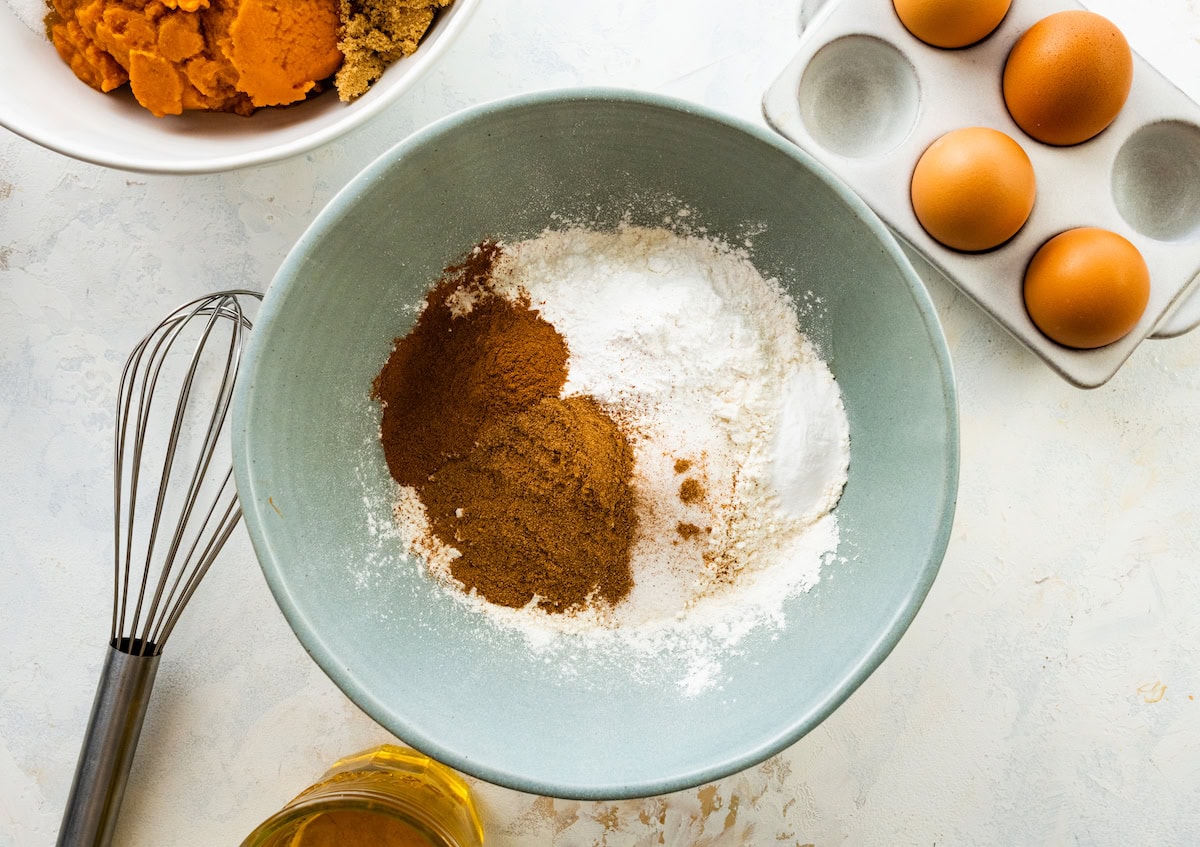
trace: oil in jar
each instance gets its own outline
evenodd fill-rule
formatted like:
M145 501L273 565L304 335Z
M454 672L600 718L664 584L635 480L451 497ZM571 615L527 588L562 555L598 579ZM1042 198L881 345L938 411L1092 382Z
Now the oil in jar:
M454 771L413 750L385 744L337 761L320 779L256 829L241 847L353 847L364 844L380 847L483 847L482 828L467 784Z

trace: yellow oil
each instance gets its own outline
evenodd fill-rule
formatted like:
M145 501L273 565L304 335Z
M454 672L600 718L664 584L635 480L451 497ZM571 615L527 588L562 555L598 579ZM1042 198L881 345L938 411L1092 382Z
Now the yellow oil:
M289 842L290 847L341 847L345 845L379 845L383 847L438 847L438 842L433 841L401 819L373 811L338 810L315 814L303 824Z
M381 847L483 847L482 828L467 784L456 773L418 752L402 747L385 745L340 759L316 782L255 830L243 843L242 847L349 847L372 844Z

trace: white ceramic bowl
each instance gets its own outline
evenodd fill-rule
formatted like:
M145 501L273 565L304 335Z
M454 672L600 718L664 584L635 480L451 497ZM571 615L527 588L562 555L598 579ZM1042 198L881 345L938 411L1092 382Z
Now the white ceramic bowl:
M138 105L128 90L101 95L77 79L45 38L31 31L5 2L0 2L0 96L0 125L45 147L83 161L131 171L181 174L217 172L279 160L320 146L367 122L397 100L443 51L468 20L479 0L456 0L439 14L417 52L395 63L364 95L347 105L331 91L292 107L261 109L248 118L225 113L191 113L158 119Z
M702 107L645 92L573 89L536 93L469 109L418 132L369 166L339 193L290 252L265 296L239 378L231 430L240 503L268 583L302 644L353 701L406 743L463 772L525 792L590 800L664 794L720 778L775 754L817 725L861 683L900 638L934 580L952 525L958 473L958 416L948 352L927 292L879 219L826 169L787 141ZM651 658L566 637L550 652L531 650L526 639L450 598L388 534L394 490L378 440L380 411L368 392L397 335L407 333L418 301L444 268L485 237L519 241L563 220L654 225L684 207L691 225L733 244L753 233L753 258L760 270L792 286L795 301L823 304L801 326L817 341L842 390L851 432L849 480L837 510L842 558L811 591L784 602L785 629L761 626L720 657L708 686L696 691L685 683L694 665L685 650L667 647Z

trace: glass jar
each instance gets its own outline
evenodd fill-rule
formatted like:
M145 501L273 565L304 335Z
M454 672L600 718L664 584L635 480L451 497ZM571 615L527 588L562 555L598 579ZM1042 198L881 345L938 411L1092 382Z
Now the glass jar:
M483 832L469 789L463 779L450 769L413 750L385 744L339 760L317 781L253 831L242 843L243 847L356 847L361 844L382 847L483 847Z

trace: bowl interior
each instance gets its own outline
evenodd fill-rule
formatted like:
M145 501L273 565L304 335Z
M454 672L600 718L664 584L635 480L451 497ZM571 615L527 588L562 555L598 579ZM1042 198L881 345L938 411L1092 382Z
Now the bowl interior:
M756 128L650 95L589 91L523 97L456 115L398 145L356 178L325 210L287 258L266 296L239 386L235 410L235 463L247 524L271 588L301 641L330 676L369 714L405 741L454 767L493 782L535 793L593 799L664 793L730 774L776 753L820 722L878 665L908 625L932 582L947 543L957 482L958 442L954 389L943 337L923 287L877 218L809 158ZM665 653L648 664L582 648L545 655L447 597L379 530L389 525L391 486L377 440L379 414L366 395L395 338L415 320L410 309L445 266L484 237L517 239L534 235L563 217L612 224L623 217L652 227L680 207L692 209L691 223L736 244L750 237L758 268L820 298L823 307L802 326L819 344L843 390L852 436L850 479L838 510L843 561L825 569L819 586L786 604L787 628L751 633L712 686L690 694L677 684L680 658Z
M27 27L6 3L0 3L0 73L7 82L0 87L0 125L45 147L84 161L133 171L167 173L197 173L219 171L278 160L317 147L366 122L406 91L466 22L479 0L456 0L437 17L416 53L393 64L367 93L350 104L342 103L332 91L290 107L261 109L248 118L224 113L188 113L159 120L138 105L126 88L104 95L77 80L50 43Z

